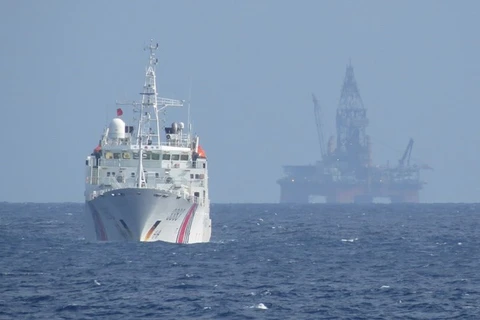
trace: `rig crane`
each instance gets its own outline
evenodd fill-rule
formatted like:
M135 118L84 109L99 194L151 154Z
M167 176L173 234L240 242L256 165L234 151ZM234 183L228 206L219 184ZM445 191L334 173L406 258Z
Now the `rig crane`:
M411 137L402 157L399 161L399 167L404 167L405 163L405 159L406 160L408 161L406 163L408 167L410 164L410 159L414 141Z

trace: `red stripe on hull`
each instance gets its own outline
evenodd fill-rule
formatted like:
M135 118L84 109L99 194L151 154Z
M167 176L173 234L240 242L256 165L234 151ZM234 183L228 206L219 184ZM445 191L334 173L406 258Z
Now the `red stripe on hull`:
M196 209L196 204L193 204L191 208L189 210L180 228L179 233L177 237L177 243L183 243L185 238L185 234L188 224L194 213Z

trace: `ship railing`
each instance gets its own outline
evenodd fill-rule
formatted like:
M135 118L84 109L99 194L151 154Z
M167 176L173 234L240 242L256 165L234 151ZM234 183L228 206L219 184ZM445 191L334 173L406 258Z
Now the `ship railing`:
M188 167L185 160L183 161L175 161L171 162L170 160L163 160L144 160L142 165L146 168L159 168L165 166L165 162L169 162L166 165L167 168L184 168ZM127 167L136 166L138 163L138 159L100 159L99 164L100 167Z
M127 146L131 145L131 141L130 137L125 137L127 138L113 139L107 139L105 145L108 146Z
M203 164L198 162L194 162L185 160L144 160L143 163L144 168L155 168L178 169L203 169ZM101 167L125 167L134 166L138 163L138 159L100 159L98 166Z
M186 147L190 147L191 141L190 136L187 134L182 133L180 134L173 134L171 135L173 138L165 140L160 143L163 146L169 146Z
M119 167L123 165L128 161L132 161L131 160L117 159L101 159L103 158L99 159L98 166L100 167L104 166L113 167Z
M149 173L147 172L145 176L145 183L144 187L161 190L172 192L183 192L184 189L189 190L193 187L205 187L205 179L191 179L184 177L175 177L166 176L156 177L154 173ZM102 191L106 192L118 189L131 188L138 188L138 178L134 177L122 178L121 181L118 181L119 176L115 177L105 177L99 178L99 185Z
M200 180L193 180L185 178L177 178L166 176L156 177L154 173L147 173L145 176L145 186L149 188L153 188L166 190L175 189L179 189L183 187L188 187L190 183L198 183L194 186L203 186L204 182ZM138 178L127 178L125 180L124 187L137 187L138 183Z
M111 177L103 177L98 179L99 185L103 185L105 188L105 190L111 190L120 189L125 187L125 182L121 182L117 181L117 178Z

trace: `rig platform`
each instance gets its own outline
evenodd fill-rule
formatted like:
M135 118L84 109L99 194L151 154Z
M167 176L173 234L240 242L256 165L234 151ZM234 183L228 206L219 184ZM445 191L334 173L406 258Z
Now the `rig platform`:
M371 203L378 198L388 199L392 203L419 203L419 193L425 183L420 178L420 169L432 169L427 165L409 164L414 140L410 139L406 149L396 166L392 167L388 165L381 166L372 164L370 137L365 133L368 125L367 111L363 104L354 75L353 67L350 62L347 67L340 98L336 113L336 124L337 138L330 137L326 148L323 135L322 116L322 111L316 97L312 93L314 111L322 159L313 165L289 165L283 166L285 176L276 181L280 186L280 203L309 203L311 195L324 197L326 203Z

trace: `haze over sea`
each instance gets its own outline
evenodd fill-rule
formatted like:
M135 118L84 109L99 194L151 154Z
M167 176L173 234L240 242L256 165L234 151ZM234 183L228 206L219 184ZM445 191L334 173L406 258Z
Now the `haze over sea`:
M478 319L480 312L479 234L480 204L346 205L213 204L212 209L213 230L211 244L179 245L160 243L91 243L83 239L83 204L71 203L54 204L0 203L0 319L411 319Z

